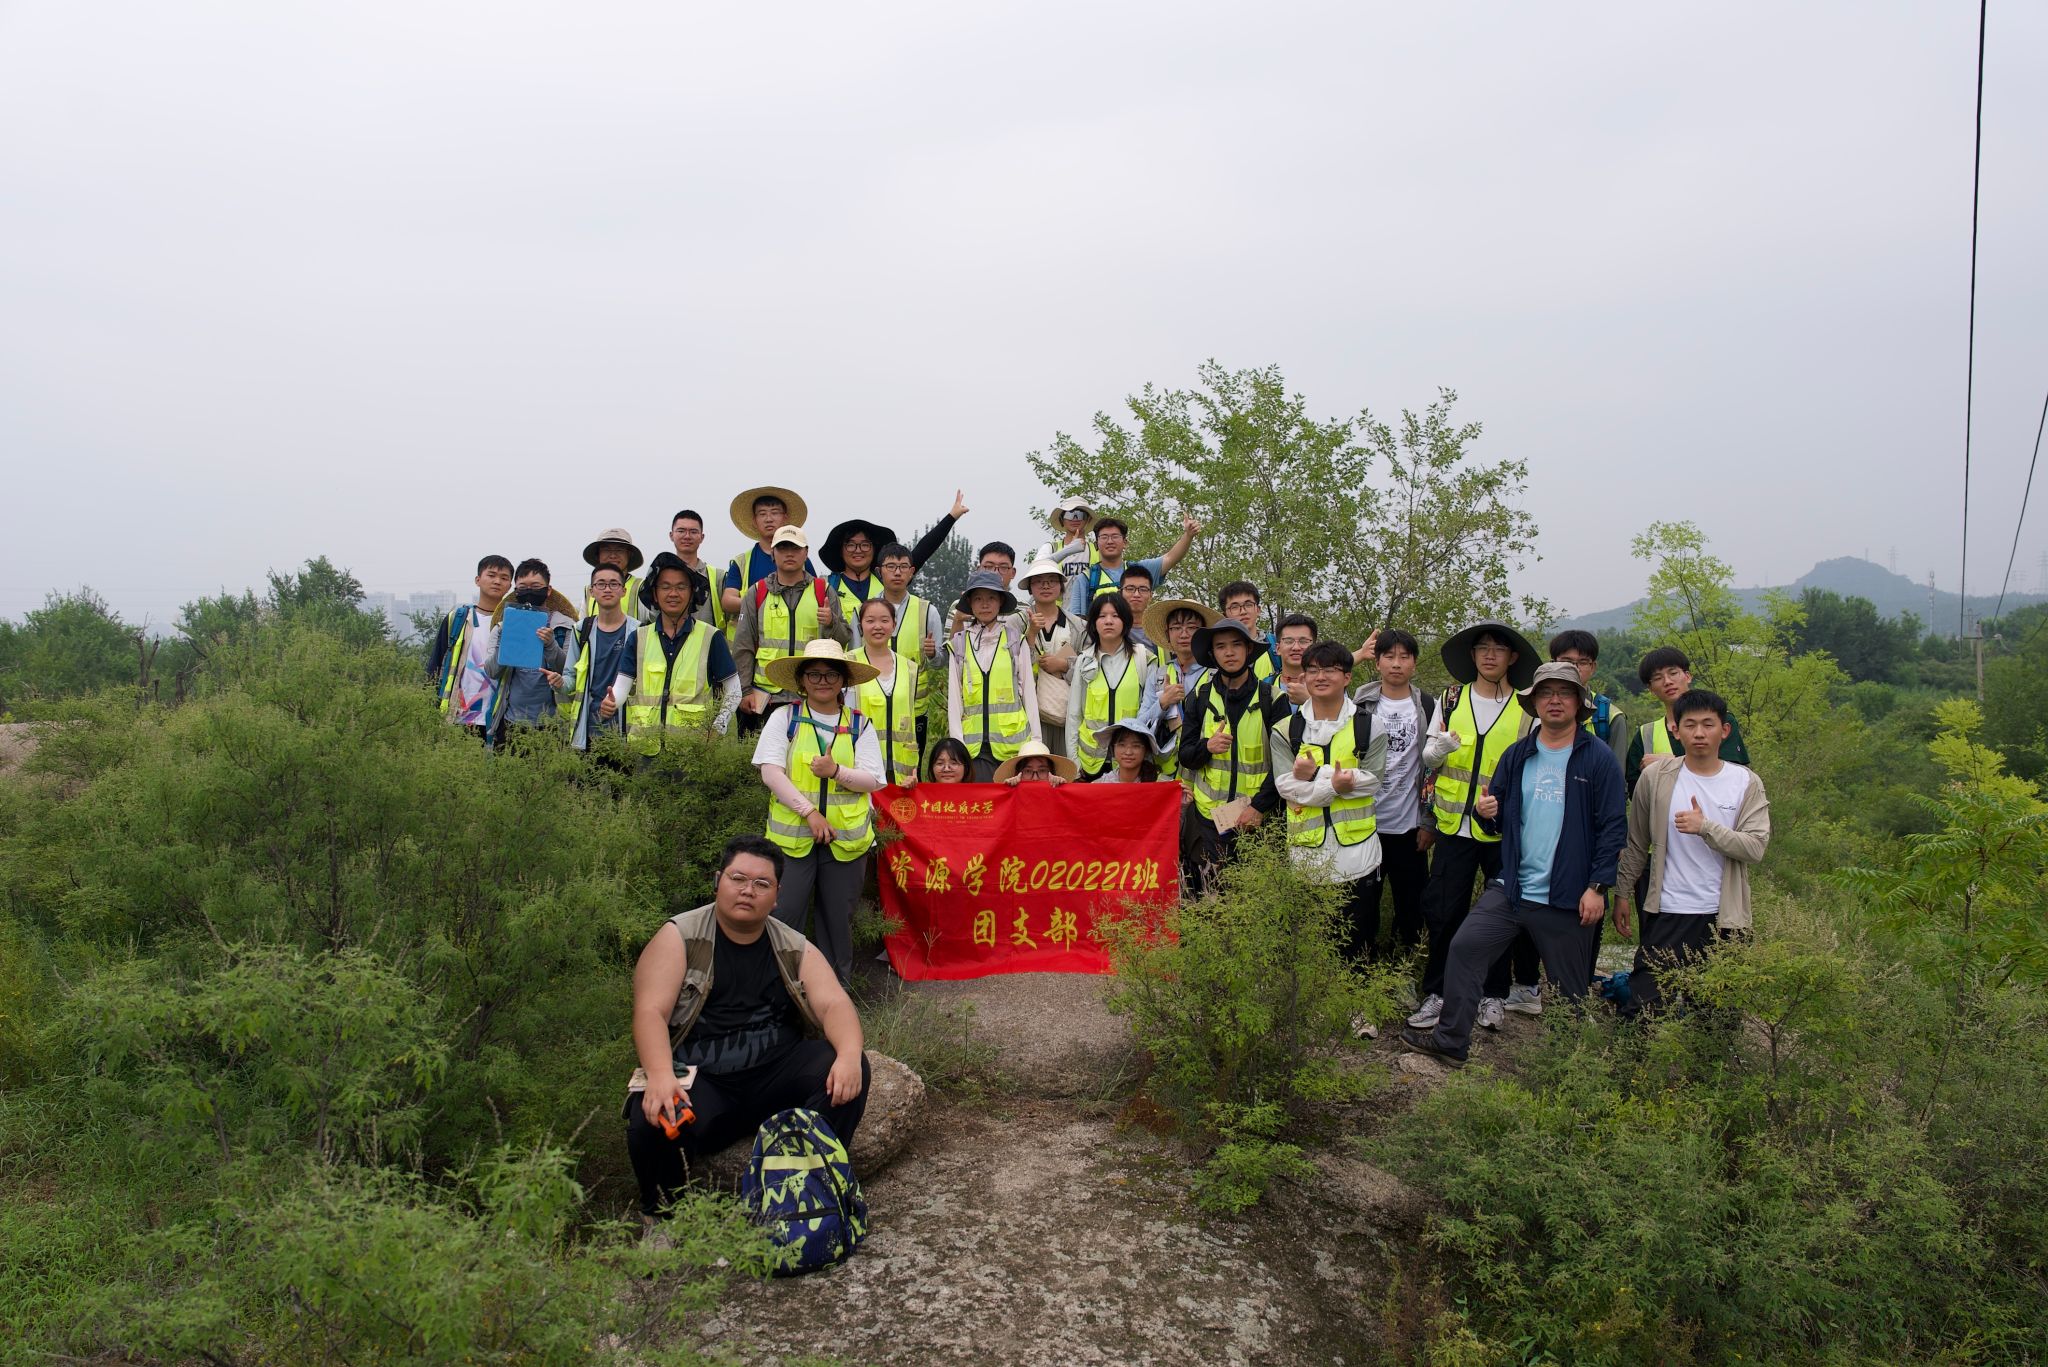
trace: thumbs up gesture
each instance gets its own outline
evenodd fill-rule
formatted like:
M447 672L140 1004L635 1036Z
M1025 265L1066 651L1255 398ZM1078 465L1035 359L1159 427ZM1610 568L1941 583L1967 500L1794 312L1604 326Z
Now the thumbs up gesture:
M1699 835L1706 820L1696 795L1690 798L1690 810L1674 812L1673 819L1674 826L1681 833Z
M1227 729L1219 725L1209 737L1206 743L1207 750L1213 755L1220 755L1226 753L1231 747L1231 736Z
M1299 781L1308 781L1313 779L1319 767L1312 756L1305 752L1297 754L1292 769L1292 776Z

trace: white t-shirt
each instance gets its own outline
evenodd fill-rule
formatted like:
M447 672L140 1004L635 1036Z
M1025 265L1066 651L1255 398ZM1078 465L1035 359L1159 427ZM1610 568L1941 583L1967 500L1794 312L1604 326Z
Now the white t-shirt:
M1670 812L1662 838L1667 841L1659 903L1661 914L1712 915L1718 912L1725 859L1699 835L1680 834L1675 823L1676 814L1690 810L1695 798L1708 821L1734 828L1749 779L1749 770L1739 765L1725 762L1718 773L1704 777L1681 765L1671 795Z
M760 734L751 762L757 766L765 764L786 769L793 737L789 728L790 715L785 706L771 713ZM880 747L874 726L865 719L854 744L855 766L878 778L885 777ZM821 712L809 714L819 728L833 728L839 724L841 713L827 714ZM815 788L817 780L805 773L795 779L799 786ZM798 724L812 724L808 719Z
M1422 746L1416 697L1411 689L1410 696L1399 700L1381 697L1377 700L1374 717L1375 730L1387 737L1385 779L1375 807L1376 827L1383 836L1412 832L1418 823L1418 789Z

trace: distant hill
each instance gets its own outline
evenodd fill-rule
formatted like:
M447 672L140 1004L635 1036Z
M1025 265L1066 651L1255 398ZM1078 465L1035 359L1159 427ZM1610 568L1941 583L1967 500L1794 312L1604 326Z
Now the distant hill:
M1858 557L1842 557L1822 562L1783 590L1796 598L1807 587L1833 591L1845 597L1856 596L1871 600L1881 617L1894 618L1910 612L1920 620L1923 630L1955 632L1958 614L1958 596L1952 592L1937 591L1933 599L1933 622L1929 621L1930 604L1927 586ZM1574 627L1594 631L1627 629L1642 599L1618 607L1564 619L1556 627ZM2048 602L2048 595L2007 593L2004 610ZM1971 616L1990 613L1997 604L1996 596L1970 595ZM1736 596L1746 607L1758 608L1769 589L1737 589Z

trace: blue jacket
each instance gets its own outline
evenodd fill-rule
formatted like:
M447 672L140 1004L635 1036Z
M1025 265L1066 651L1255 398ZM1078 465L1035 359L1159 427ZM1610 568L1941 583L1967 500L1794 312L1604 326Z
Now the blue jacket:
M1567 764L1566 802L1562 827L1551 867L1551 905L1576 908L1582 891L1595 882L1612 884L1616 881L1618 860L1627 838L1626 800L1621 767L1610 746L1579 726ZM1488 790L1501 804L1495 821L1476 819L1485 831L1502 835L1500 880L1511 899L1520 900L1519 879L1523 766L1541 740L1534 730L1503 752Z

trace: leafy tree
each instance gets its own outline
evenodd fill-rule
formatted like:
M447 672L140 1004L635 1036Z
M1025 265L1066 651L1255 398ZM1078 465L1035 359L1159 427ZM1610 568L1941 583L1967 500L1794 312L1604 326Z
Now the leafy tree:
M117 685L134 685L152 653L152 643L137 629L126 622L90 587L67 594L50 593L43 607L28 612L21 624L0 622L0 709L26 702L76 696Z
M1983 738L2000 752L2017 775L2036 779L2048 770L2048 607L2033 607L1986 626L1987 634L1995 639L1986 646L1994 652L1986 664Z
M911 592L939 606L942 619L963 590L975 563L975 544L957 530L949 534L912 580ZM1030 547L1018 546L1019 572L1023 569L1022 557L1028 555ZM913 534L910 545L930 530L928 525Z
M1832 656L1851 680L1884 682L1898 678L1916 654L1923 629L1917 617L1909 613L1895 619L1881 618L1871 600L1858 596L1845 597L1831 590L1808 587L1800 594L1804 619L1794 635L1794 648L1800 653L1823 651Z
M1528 474L1523 461L1480 462L1470 454L1481 426L1452 420L1456 394L1447 388L1420 414L1407 411L1392 425L1363 410L1353 417L1317 419L1300 393L1289 394L1278 366L1232 372L1212 361L1199 368L1197 388L1163 390L1149 384L1126 401L1132 423L1098 412L1092 449L1064 432L1026 460L1048 487L1087 495L1129 524L1137 553L1152 555L1180 536L1183 511L1203 523L1192 551L1170 576L1171 592L1212 602L1223 584L1242 577L1260 585L1270 613L1304 611L1316 617L1326 633L1349 640L1392 622L1423 635L1442 635L1482 612L1538 623L1551 617L1547 603L1510 592L1508 574L1534 555L1535 524L1517 505Z

